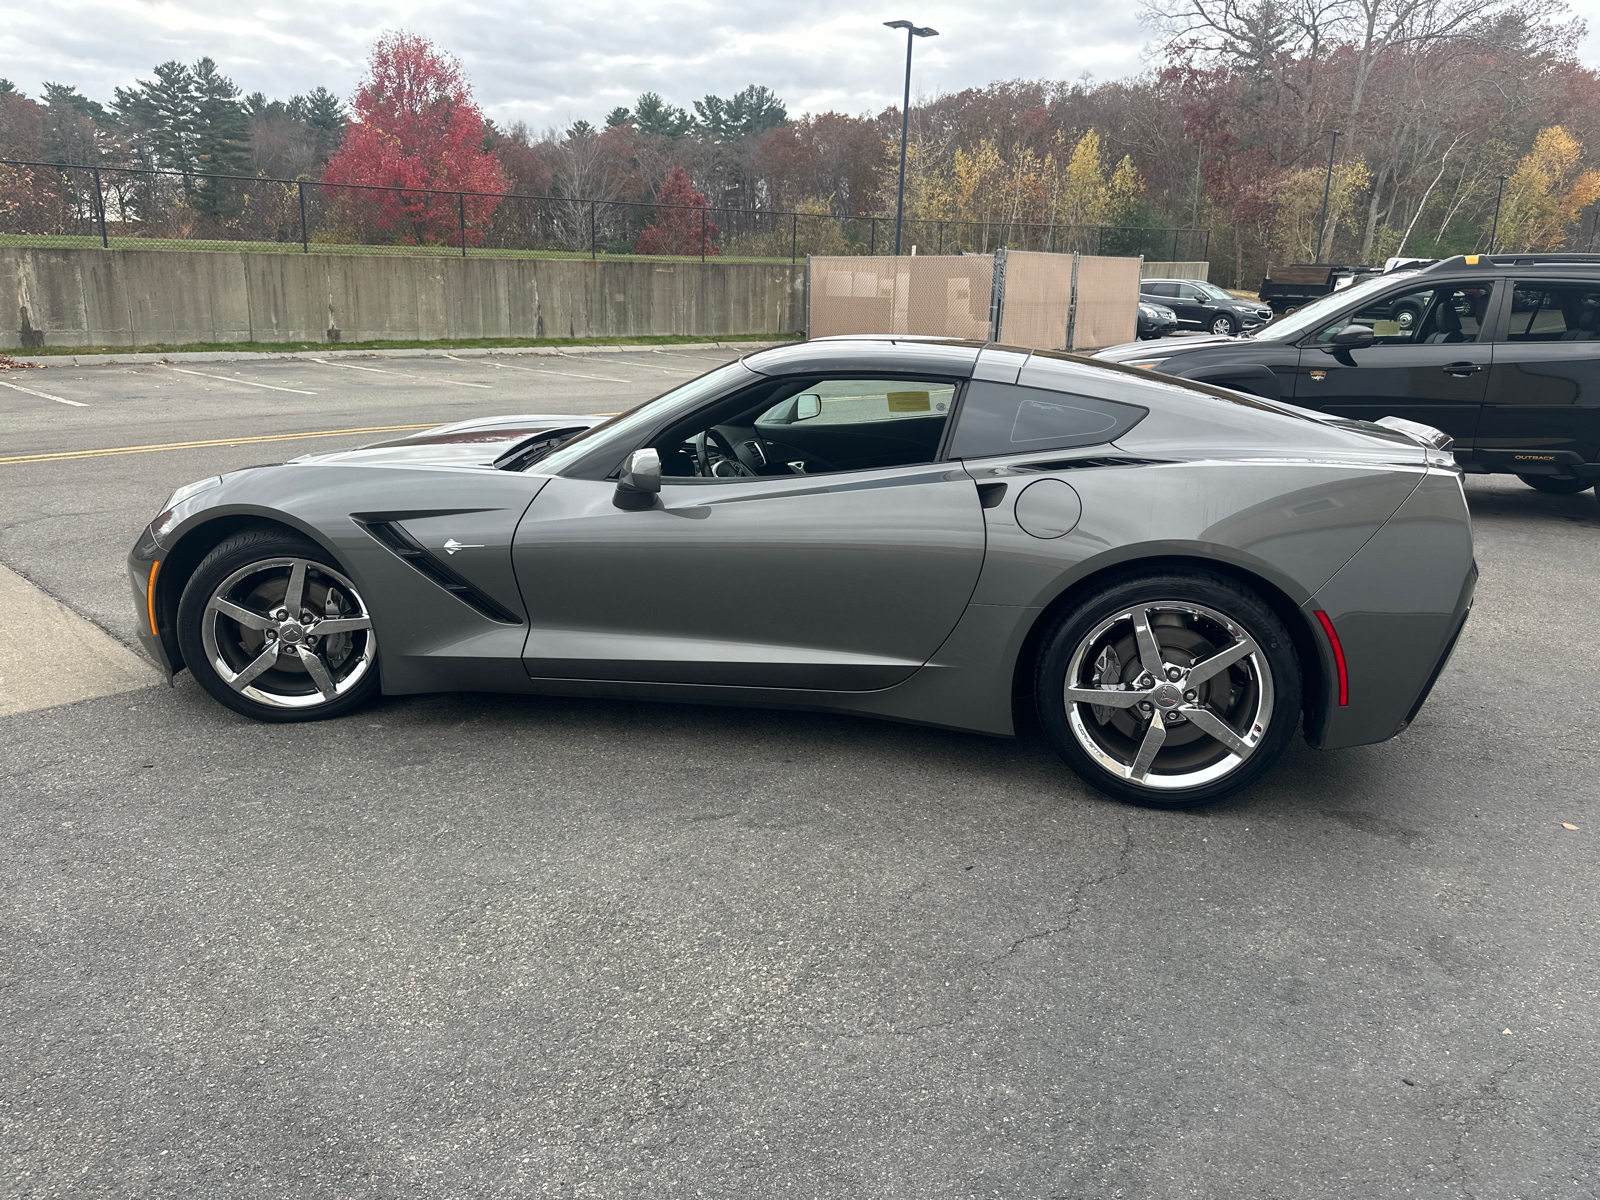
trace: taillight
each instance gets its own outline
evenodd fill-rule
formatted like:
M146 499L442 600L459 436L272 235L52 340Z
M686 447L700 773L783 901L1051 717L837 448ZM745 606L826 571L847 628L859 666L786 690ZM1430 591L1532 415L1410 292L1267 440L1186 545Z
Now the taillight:
M1341 706L1348 706L1348 682L1346 662L1341 643L1329 616L1324 611L1316 610L1315 615L1322 626L1331 646L1337 669L1339 698L1337 703Z

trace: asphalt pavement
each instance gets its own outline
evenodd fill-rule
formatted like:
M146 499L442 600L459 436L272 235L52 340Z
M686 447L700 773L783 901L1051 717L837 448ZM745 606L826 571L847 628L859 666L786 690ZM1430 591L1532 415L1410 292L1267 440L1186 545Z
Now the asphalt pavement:
M1594 495L1547 497L1509 479L1468 477L1482 574L1476 608L1451 664L1414 726L1393 743L1321 755L1300 745L1252 792L1197 814L1120 807L1081 786L1033 732L1010 741L820 714L469 695L393 698L336 723L257 726L213 704L190 679L0 718L0 1195L8 1197L1262 1197L1573 1199L1600 1196L1600 901L1596 898L1599 512ZM232 467L381 438L373 431L498 412L614 412L732 355L646 352L537 363L517 357L61 368L1 374L0 446L0 562L115 639L131 642L134 618L121 558L173 486ZM2 612L0 640L36 636Z

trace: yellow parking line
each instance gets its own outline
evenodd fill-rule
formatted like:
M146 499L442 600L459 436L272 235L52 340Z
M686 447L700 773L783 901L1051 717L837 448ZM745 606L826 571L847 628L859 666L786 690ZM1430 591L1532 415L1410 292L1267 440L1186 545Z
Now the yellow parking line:
M227 438L182 442L129 446L81 451L56 452L27 455L0 457L0 465L73 460L109 456L198 448L226 446L360 434L394 432L433 428L440 422L340 429L334 430Z

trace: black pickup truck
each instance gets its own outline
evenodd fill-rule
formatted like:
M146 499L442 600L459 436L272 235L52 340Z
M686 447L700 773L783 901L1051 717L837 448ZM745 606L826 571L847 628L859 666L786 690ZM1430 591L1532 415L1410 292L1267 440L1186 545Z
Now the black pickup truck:
M1259 293L1259 299L1276 313L1288 312L1311 300L1349 285L1361 276L1380 272L1379 268L1359 265L1315 264L1293 264L1277 268L1276 274L1270 274L1263 280Z

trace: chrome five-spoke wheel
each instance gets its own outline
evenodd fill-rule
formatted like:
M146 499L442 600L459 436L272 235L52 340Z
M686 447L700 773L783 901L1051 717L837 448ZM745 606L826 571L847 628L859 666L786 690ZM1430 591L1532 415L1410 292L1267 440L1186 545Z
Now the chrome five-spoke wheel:
M198 567L186 587L179 611L179 635L184 659L210 694L241 712L266 720L302 720L334 715L362 702L376 688L378 647L371 612L351 579L327 561L321 549L289 535L266 531L241 534L219 545Z
M1237 769L1258 748L1273 709L1272 673L1258 644L1242 627L1214 609L1177 600L1160 600L1136 606L1102 621L1079 642L1068 667L1064 696L1071 731L1086 754L1119 777L1155 789L1189 788L1209 783Z
M1109 588L1060 620L1041 658L1037 693L1042 721L1061 755L1095 786L1119 798L1162 807L1181 807L1213 800L1242 788L1266 770L1285 747L1300 714L1299 664L1281 621L1257 596L1230 579L1198 574L1128 581Z
M220 678L238 692L260 703L290 708L318 706L335 700L357 687L377 656L370 617L352 583L333 568L301 558L279 558L251 564L231 574L217 587L207 603L201 631L209 662Z

